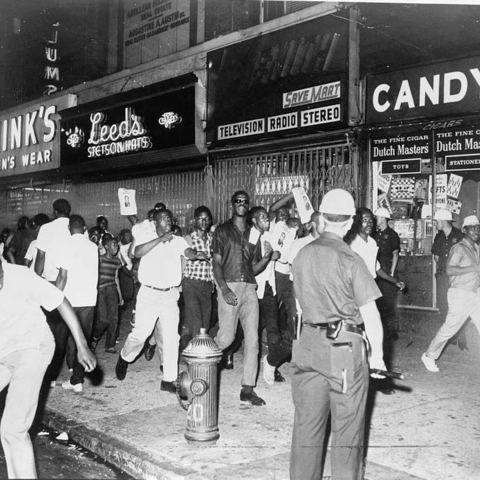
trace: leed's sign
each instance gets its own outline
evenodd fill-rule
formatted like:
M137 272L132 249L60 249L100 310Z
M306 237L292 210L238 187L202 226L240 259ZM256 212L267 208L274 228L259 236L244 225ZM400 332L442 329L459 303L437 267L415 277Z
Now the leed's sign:
M65 95L58 98L48 98L41 102L17 109L13 109L7 113L0 115L0 177L19 175L54 169L59 167L59 142L60 132L58 115L60 111L74 106L76 99L75 95Z
M194 93L194 88L190 87L177 92L133 102L129 104L102 110L95 110L83 115L73 116L62 121L62 165L75 164L157 150L161 150L195 144Z

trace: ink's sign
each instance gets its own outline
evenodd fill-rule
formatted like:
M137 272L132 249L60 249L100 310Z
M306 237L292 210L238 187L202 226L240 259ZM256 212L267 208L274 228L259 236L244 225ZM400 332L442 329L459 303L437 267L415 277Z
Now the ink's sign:
M454 61L390 72L383 74L368 76L367 81L367 123L376 124L415 119L450 117L454 115L469 114L480 111L480 57L472 57Z
M75 165L139 153L185 146L195 144L194 87L189 87L167 95L161 95L118 106L67 117L61 121L62 129L61 149L62 165Z
M66 95L55 99L47 97L41 102L0 114L0 178L10 176L25 174L54 169L59 167L59 139L60 135L59 116L60 111L74 106L77 98L73 95Z

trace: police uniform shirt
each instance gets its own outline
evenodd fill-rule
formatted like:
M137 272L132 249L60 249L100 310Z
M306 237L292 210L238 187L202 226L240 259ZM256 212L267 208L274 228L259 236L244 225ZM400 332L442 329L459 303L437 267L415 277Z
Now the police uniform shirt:
M439 231L436 235L432 246L431 253L433 255L437 255L438 257L437 273L441 274L445 273L448 256L452 246L458 243L462 240L464 236L460 229L452 226L452 230L447 237L443 231Z
M363 324L359 308L379 298L381 293L376 284L363 259L350 248L339 236L329 232L324 232L318 239L304 247L299 253L293 263L293 279L295 295L299 302L303 313L302 322L316 324L336 321L342 319L350 323Z
M378 255L378 260L382 269L386 272L390 274L393 261L393 252L400 249L400 240L398 234L391 228L388 225L383 231L377 230L374 236L374 240L375 239L379 248Z

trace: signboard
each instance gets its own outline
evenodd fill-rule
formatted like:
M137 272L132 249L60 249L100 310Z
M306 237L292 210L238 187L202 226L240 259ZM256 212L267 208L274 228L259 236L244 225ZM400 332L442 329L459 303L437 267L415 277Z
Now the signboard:
M480 56L396 71L383 74L368 76L367 81L367 98L366 117L367 123L385 123L422 118L438 118L444 116L467 114L480 111Z
M382 174L402 174L421 173L421 160L420 158L417 159L401 160L397 160L381 161L381 170Z
M259 140L261 138L280 138L287 135L334 130L347 125L346 111L348 91L345 87L348 77L348 24L334 17L316 19L269 33L207 53L208 81L207 142L211 145L219 142L232 144ZM242 134L237 130L236 135L230 135L228 129L232 126L260 120L264 121L265 129L262 133L259 128L247 135Z
M44 97L43 101L0 114L0 178L15 175L26 174L58 168L60 163L59 146L60 133L59 116L60 111L74 106L76 102L76 95L66 95L58 98Z
M141 64L190 47L190 0L150 0L141 2L125 2L124 29L124 63L126 68Z
M189 87L166 95L161 95L106 109L91 111L85 114L70 117L61 121L63 134L61 139L62 165L79 164L109 158L190 145L195 144L194 87Z

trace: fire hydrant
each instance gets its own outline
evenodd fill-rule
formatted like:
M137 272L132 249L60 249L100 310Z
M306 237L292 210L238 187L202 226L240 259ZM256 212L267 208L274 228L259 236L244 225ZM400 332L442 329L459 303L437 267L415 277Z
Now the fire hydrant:
M187 371L180 372L177 382L177 397L181 405L187 412L187 423L185 438L189 444L202 445L215 444L219 437L218 420L218 379L217 370L218 364L222 357L222 352L211 337L207 333L203 327L199 334L194 337L183 351L182 356L187 364Z

